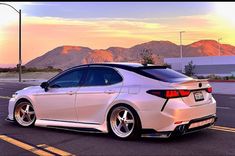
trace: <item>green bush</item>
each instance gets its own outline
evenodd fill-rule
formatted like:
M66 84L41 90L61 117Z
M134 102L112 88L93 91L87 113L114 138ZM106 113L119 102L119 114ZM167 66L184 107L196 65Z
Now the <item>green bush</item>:
M153 55L152 50L148 49L143 49L141 53L140 52L141 62L143 64L154 64L155 62Z
M235 80L235 76L233 75L229 77L229 79L234 80Z
M223 77L218 76L213 74L214 75L209 75L209 77L207 78L214 80L223 80Z
M167 66L166 67L171 69L172 67L170 64L164 63L163 66Z
M185 75L190 76L194 76L195 72L194 69L195 71L195 64L194 66L193 61L191 61L188 63L189 64L185 66Z
M197 76L197 79L207 79L207 77L203 76Z

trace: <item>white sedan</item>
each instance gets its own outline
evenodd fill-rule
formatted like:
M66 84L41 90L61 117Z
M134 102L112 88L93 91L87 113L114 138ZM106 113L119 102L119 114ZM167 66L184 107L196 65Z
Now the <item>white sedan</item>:
M86 131L110 133L117 137L125 139L139 137L140 135L162 137L169 137L173 135L180 135L199 130L212 126L216 120L216 102L211 93L212 89L207 80L200 80L191 78L166 67L145 65L134 63L101 63L97 64L90 64L77 66L69 69L59 74L48 81L43 83L39 86L28 87L16 92L9 101L9 109L8 120L15 121L21 126L28 127L33 125L42 127L68 129L82 131Z

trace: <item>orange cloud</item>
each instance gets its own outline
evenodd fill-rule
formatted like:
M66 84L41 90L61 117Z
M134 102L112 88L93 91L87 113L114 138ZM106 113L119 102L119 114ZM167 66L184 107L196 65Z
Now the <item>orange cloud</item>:
M231 27L220 22L216 15L201 15L199 16L189 16L174 18L163 18L161 19L157 18L137 20L135 19L93 19L89 20L81 19L69 19L46 17L47 18L23 16L22 39L22 43L23 63L26 63L30 60L41 55L50 50L58 46L65 45L71 45L86 46L95 49L104 49L113 46L130 47L136 44L153 40L168 40L179 44L179 31L184 30L187 32L183 35L183 43L186 44L202 39L216 39L219 37L223 37L223 42L231 44L235 44L235 30ZM18 61L18 25L16 23L4 29L4 36L1 30L0 33L0 43L1 47L0 58L0 64L7 63L7 64L12 63L16 64Z

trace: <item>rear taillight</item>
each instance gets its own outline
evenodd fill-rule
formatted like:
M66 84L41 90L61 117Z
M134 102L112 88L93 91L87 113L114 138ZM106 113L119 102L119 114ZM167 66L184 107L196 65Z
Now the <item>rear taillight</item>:
M190 90L179 90L181 97L185 97L190 95L191 91L190 93Z
M166 90L165 93L165 97L168 98L175 98L180 96L180 95L179 91L175 90Z
M157 96L168 99L170 98L174 98L183 97L189 96L190 92L189 90L150 90L146 92L149 93L149 94Z
M212 93L212 87L210 87L205 90L209 93Z

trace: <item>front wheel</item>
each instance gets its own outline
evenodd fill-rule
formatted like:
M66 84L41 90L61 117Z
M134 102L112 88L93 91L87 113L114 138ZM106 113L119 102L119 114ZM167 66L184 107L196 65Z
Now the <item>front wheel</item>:
M18 104L17 105L14 112L15 119L17 123L21 126L26 127L32 126L34 123L36 119L35 112L33 107L31 103L29 102L24 102L26 101L22 102L21 102Z
M118 106L112 109L109 117L109 121L108 124L110 132L116 136L123 139L134 138L136 138L140 136L141 126L139 118L137 113L130 107L126 106L122 105L124 106Z

